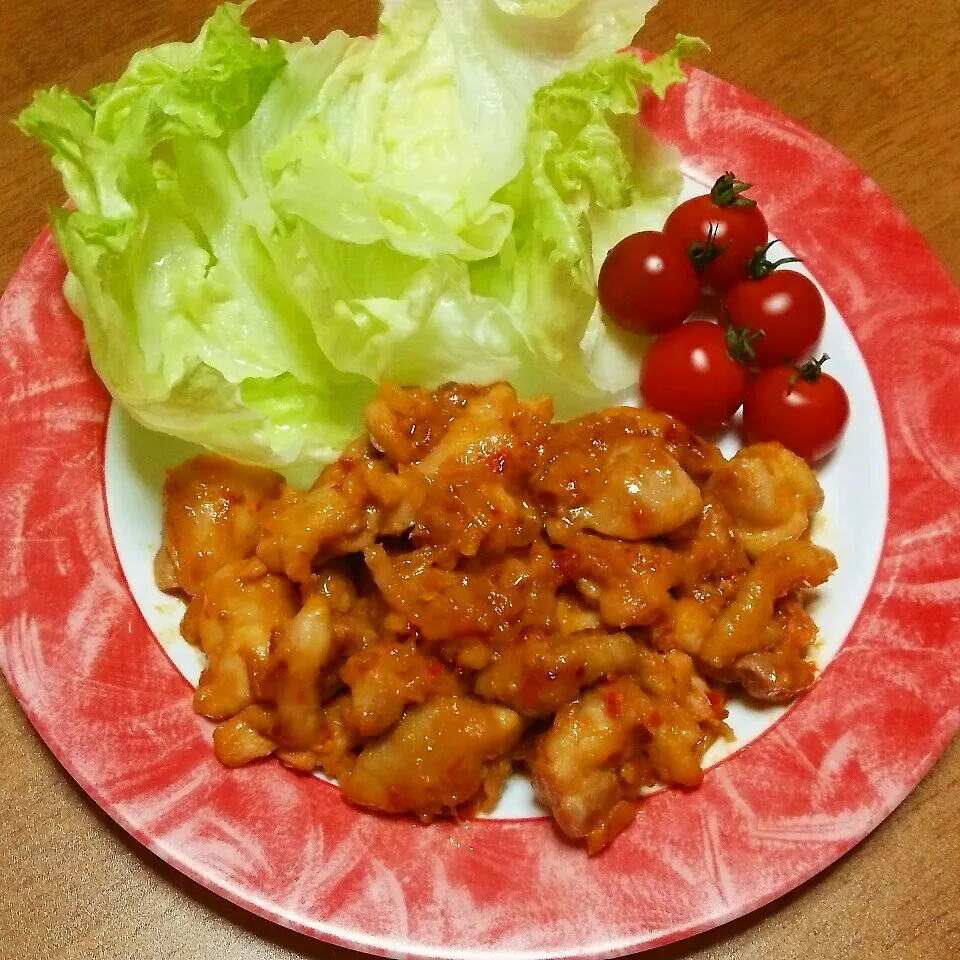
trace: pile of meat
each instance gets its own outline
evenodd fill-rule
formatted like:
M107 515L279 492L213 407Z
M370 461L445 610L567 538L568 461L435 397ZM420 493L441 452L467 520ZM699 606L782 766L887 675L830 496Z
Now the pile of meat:
M444 814L471 815L492 808L511 772L525 772L564 833L598 851L632 820L643 791L657 783L697 786L705 749L725 732L727 689L733 684L764 701L789 701L812 683L816 670L806 658L817 628L803 606L803 590L823 583L836 568L833 554L808 540L809 521L823 501L817 479L807 464L776 444L746 446L732 460L670 418L644 409L620 408L555 424L549 400L520 401L509 384L481 388L452 383L433 392L384 386L365 412L369 433L352 443L307 492L290 487L278 474L205 455L184 463L166 478L163 545L157 557L157 583L187 600L181 633L208 657L194 701L197 712L217 722L213 743L221 761L236 766L273 754L290 767L336 777L346 800L378 811L415 814L425 821Z

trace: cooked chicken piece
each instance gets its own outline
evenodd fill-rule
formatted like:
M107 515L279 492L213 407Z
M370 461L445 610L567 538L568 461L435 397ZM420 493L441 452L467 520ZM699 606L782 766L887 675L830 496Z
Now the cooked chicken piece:
M496 807L508 779L514 771L515 762L511 755L505 755L487 765L479 790L468 802L460 807L458 814L466 819L475 818L480 815L491 813Z
M404 553L391 554L379 544L365 551L366 562L387 604L395 611L428 643L441 644L448 641L457 644L478 638L501 636L534 626L546 625L556 609L555 591L560 578L548 547L539 540L522 553L464 561L455 570L449 553L426 548Z
M653 727L651 740L647 753L657 779L665 784L695 787L701 783L703 778L702 760L707 748L716 737L708 736L689 710L674 703L665 703L659 707L657 715L658 723Z
M351 690L345 706L347 722L363 737L377 736L397 722L409 704L422 703L435 695L452 695L463 692L462 685L440 660L425 655L413 642L389 644L379 644L351 657L340 671L342 679Z
M721 503L707 499L699 516L666 538L669 545L677 554L683 565L682 583L688 588L708 580L717 580L743 574L749 567L749 560L739 540L730 514Z
M660 447L698 484L705 481L715 469L725 462L718 449L700 438L679 422L667 415L643 408L618 407L565 422L551 424L548 439L543 452L542 464L547 467L557 458L569 451L578 451L584 456L592 457L622 443L629 438L641 439ZM544 472L532 477L533 486L540 486L546 479Z
M452 422L438 443L418 465L427 478L435 478L442 472L457 472L471 468L480 468L502 473L513 458L520 453L520 438L511 426L510 417L520 409L514 390L505 384L498 384L482 395L470 401L461 416Z
M368 513L372 512L376 522L370 524L378 536L400 536L411 530L418 512L429 492L429 488L419 471L414 469L404 469L397 473L392 472L386 461L379 459L362 461L363 476L368 489Z
M457 459L469 463L498 452L488 443L486 452L470 442L469 433L476 433L474 428L446 441L446 433L455 420L478 419L488 422L496 421L525 437L538 430L552 419L552 402L545 397L519 401L513 388L505 383L496 383L486 388L452 383L441 386L434 393L414 388L402 389L389 384L382 385L376 397L367 406L365 413L372 444L397 466L423 461L444 440L445 448L424 462L424 472L433 476L442 461L449 465Z
M302 599L305 604L315 592L326 598L330 608L335 649L343 660L380 642L385 632L383 621L387 609L367 573L360 555L329 561L305 583L300 585Z
M712 723L717 720L716 697L696 669L694 659L683 651L675 650L662 654L642 647L640 663L634 674L641 686L655 701L658 708L668 705L677 705L687 712L697 723Z
M665 414L642 408L634 414L634 424L629 429L635 435L654 438L664 443L668 451L677 461L683 470L699 483L706 480L724 461L722 455L716 446L701 438L679 421ZM598 414L601 418L605 414Z
M563 549L557 552L557 561L562 573L574 581L581 594L598 607L602 621L609 626L619 629L653 624L674 602L669 590L678 583L682 572L682 565L674 553L664 546L649 542L622 542L587 533L580 533L565 539Z
M475 470L472 475L458 475L450 481L432 483L425 501L419 511L411 537L414 543L455 550L464 556L471 557L483 553L500 553L527 546L540 536L543 520L540 510L519 492L514 492L499 475L485 476Z
M725 606L733 597L740 582L750 568L750 562L739 542L729 513L722 504L708 499L704 501L701 515L665 539L675 552L682 569L681 581L674 593L677 598L653 626L651 636L654 646L664 651L678 649L692 655L697 654L712 626Z
M807 541L788 540L761 555L741 584L735 597L712 627L703 642L698 655L700 661L714 671L721 671L730 667L740 657L763 650L767 645L767 628L774 615L776 602L796 590L818 586L825 582L836 568L836 561L832 553Z
M281 634L297 611L297 593L293 584L281 577L269 573L261 561L251 558L223 567L207 579L196 599L196 640L208 658L194 697L194 706L197 712L212 719L222 720L232 716L251 704L261 691L275 637Z
M339 778L345 798L359 805L390 813L412 812L425 819L454 812L478 792L492 763L516 745L524 729L519 715L504 707L482 703L468 697L444 696L409 709L402 719L384 738L372 742L363 749L352 768Z
M277 743L275 755L286 767L302 772L310 772L319 768L330 777L337 778L352 767L355 760L354 753L359 737L345 719L346 697L329 700L322 708L314 742L311 748L285 747Z
M212 455L199 455L167 473L164 489L163 541L156 562L157 583L163 589L169 591L181 590L191 597L198 592L205 579L226 565L253 555L259 535L260 518L265 506L280 495L284 486L283 478L272 471L246 466Z
M698 654L719 612L711 609L712 605L691 597L680 597L670 607L665 617L655 624L651 632L651 639L656 647L664 652L676 649L693 656Z
M305 603L313 593L318 593L325 597L333 613L347 613L358 600L358 587L355 581L355 572L357 565L348 558L336 559L332 560L311 576L309 580L300 584L301 599Z
M372 544L377 536L402 534L412 526L417 510L426 493L425 480L416 470L397 475L385 461L374 456L365 444L355 444L341 459L326 469L307 493L288 492L262 520L263 535L256 552L270 569L300 583L308 582L316 566L326 560L359 551Z
M563 591L557 594L557 606L555 616L555 625L561 634L569 634L601 629L601 621L598 611L587 602L580 593Z
M514 429L523 434L527 431L519 425L526 422L538 434L542 426L549 423L553 417L553 401L547 396L542 395L520 400L514 388L508 382L500 381L487 387L477 388L475 396L470 399L466 408L466 415L496 415L503 419L509 419ZM453 388L457 390L462 389L453 383L439 389L441 395L446 390Z
M354 751L361 739L346 718L350 711L348 695L344 695L329 702L325 707L323 717L323 729L314 752L314 766L320 766L327 775L338 779L344 776L352 767L355 761Z
M661 536L683 525L700 514L702 501L698 488L659 440L642 437L623 437L607 445L595 444L588 448L571 447L558 452L543 470L538 489L549 501L552 513L576 529L589 529L608 536L631 540Z
M728 463L716 470L708 486L708 494L721 502L733 517L740 543L752 560L788 539L798 539L806 533L812 516L823 505L823 493L815 473L805 461L777 443L761 443L742 448Z
M374 534L368 524L370 517L367 511L366 488L353 473L353 469L336 466L324 472L311 490L306 493L288 491L269 516L264 518L262 530L263 536L257 548L257 555L271 570L299 583L307 583L313 575L315 561L346 554L362 548L374 540Z
M508 384L497 384L471 398L419 466L429 486L412 534L415 543L455 549L464 556L503 552L530 544L541 532L543 517L526 489L525 481L546 432L547 424L539 418L537 405L521 403Z
M651 739L650 730L656 718L655 705L634 679L622 678L595 688L558 712L550 729L538 738L531 764L531 777L537 797L549 807L561 830L572 839L586 839L588 852L595 852L604 846L634 818L640 786L654 782L648 765L645 761L645 749Z
M251 705L242 710L230 719L222 721L215 727L213 735L214 750L219 760L228 767L239 767L272 754L276 749L276 744L272 738L274 718L271 711L259 705Z
M564 704L576 699L582 688L592 685L602 678L610 679L631 672L638 664L640 655L636 642L626 633L607 633L595 630L558 637L533 630L520 641L503 648L490 665L475 680L475 692L485 699L503 703L525 716L549 716Z
M711 692L696 673L692 659L679 651L662 656L639 648L631 676L596 687L558 713L552 727L538 739L530 769L538 796L550 807L562 830L572 837L585 837L590 853L602 848L632 819L641 789L657 781L693 787L703 779L701 760L707 748L723 728L721 698Z
M310 749L316 745L323 726L323 702L325 694L339 686L335 667L331 669L337 654L329 603L321 593L315 592L308 597L303 605L283 630L270 658L267 669L267 693L276 705L276 717L272 735L277 742L289 749Z
M365 409L364 414L373 446L384 454L391 463L398 466L419 461L436 445L452 421L461 414L471 398L482 392L482 388L466 385L448 384L434 392L416 388L402 388L385 382L380 387L377 394Z
M338 651L345 657L359 653L373 646L390 633L385 627L384 620L386 608L378 594L361 596L346 612L334 612L333 617L333 629Z
M586 501L578 511L584 526L611 537L630 540L657 537L676 529L700 514L702 503L700 491L671 455L657 442L643 438L623 442L612 446L599 461L604 476L602 492Z
M731 670L731 677L739 682L750 696L767 702L785 702L793 699L809 687L816 677L816 667L805 658L817 635L817 627L798 598L792 597L778 603L776 615L767 628L765 638L765 649L737 658Z

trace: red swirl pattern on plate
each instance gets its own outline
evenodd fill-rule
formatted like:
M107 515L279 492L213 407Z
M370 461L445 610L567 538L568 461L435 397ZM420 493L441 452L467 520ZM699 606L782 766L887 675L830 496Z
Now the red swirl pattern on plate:
M211 727L192 712L187 685L153 640L126 587L107 527L103 488L103 445L108 398L89 366L80 328L60 294L65 268L47 233L34 244L5 293L0 310L0 425L7 447L0 468L0 569L0 666L34 726L69 773L121 826L171 865L237 904L307 934L375 953L397 956L601 957L652 947L720 924L786 893L831 863L888 815L926 772L960 724L960 631L955 615L960 595L960 382L960 296L924 242L879 189L832 147L744 92L695 70L688 85L645 111L653 129L680 149L688 165L709 180L732 164L740 176L763 183L756 193L774 230L799 251L844 315L875 378L889 445L891 492L887 537L878 573L858 622L823 679L767 735L709 773L702 788L693 793L667 792L651 797L634 826L594 860L559 839L549 820L485 821L420 826L353 810L333 791L271 763L231 772L211 754Z

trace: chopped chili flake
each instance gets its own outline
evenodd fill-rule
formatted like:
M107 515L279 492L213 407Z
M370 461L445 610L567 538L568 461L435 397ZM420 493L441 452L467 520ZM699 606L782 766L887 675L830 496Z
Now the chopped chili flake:
M710 689L706 695L708 700L713 710L714 714L717 719L725 719L727 712L725 705L726 701L726 697L724 693L718 690Z
M604 704L606 712L613 717L620 717L624 705L621 691L615 688L611 688L604 693Z

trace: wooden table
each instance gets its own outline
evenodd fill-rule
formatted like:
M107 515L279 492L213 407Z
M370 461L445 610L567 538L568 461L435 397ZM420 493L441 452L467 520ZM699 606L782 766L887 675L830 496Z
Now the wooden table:
M803 122L857 161L898 202L960 282L960 192L960 8L955 0L902 0L894 8L885 0L725 0L661 0L642 37L649 48L663 47L677 31L702 35L715 49L703 66L766 99ZM72 783L29 726L4 684L0 683L0 884L0 958L78 960L291 958L296 957L349 958L357 955L288 933L239 911L174 872L123 834ZM828 872L762 912L665 951L646 955L652 958L846 958L946 960L960 956L960 742L956 741L918 789L883 826ZM35 88L57 83L80 90L118 74L134 49L166 40L192 38L213 0L174 0L147 4L123 0L0 0L0 172L0 286L6 281L45 219L45 209L62 201L62 189L42 154L7 125ZM341 27L355 33L373 30L374 0L260 0L248 17L257 32L295 38Z

